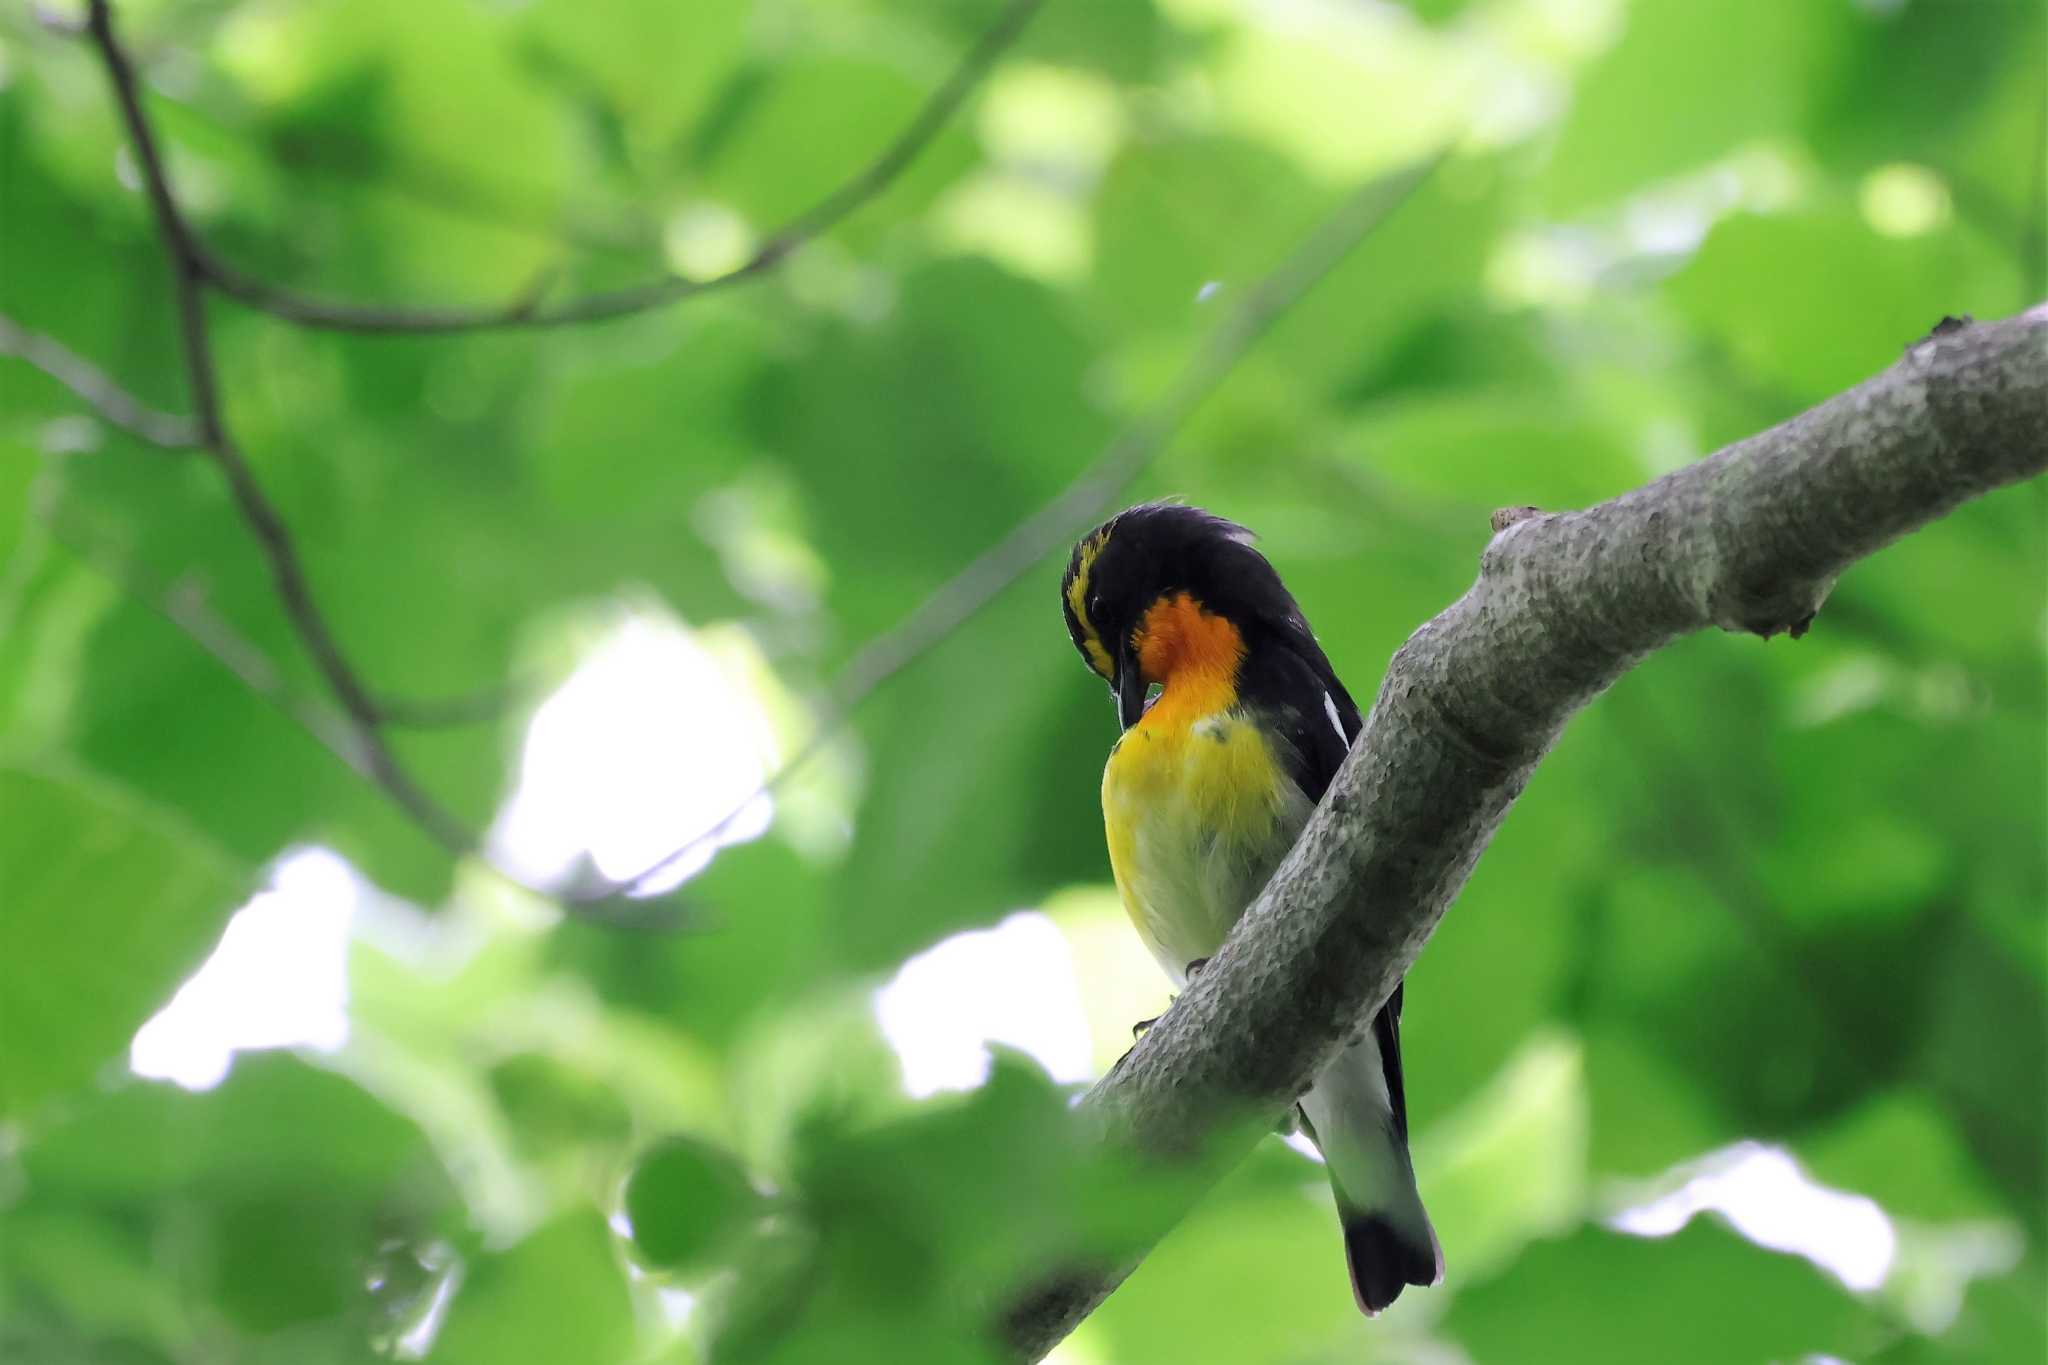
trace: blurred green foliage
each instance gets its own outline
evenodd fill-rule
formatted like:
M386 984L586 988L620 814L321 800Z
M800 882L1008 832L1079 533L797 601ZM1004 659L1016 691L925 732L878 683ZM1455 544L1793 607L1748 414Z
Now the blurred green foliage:
M1376 4L1053 0L903 179L815 245L749 286L583 329L396 339L311 331L223 302L211 309L229 420L296 533L341 639L382 694L433 697L509 688L519 703L487 723L399 732L398 751L430 789L478 826L507 800L533 703L619 599L738 629L788 750L844 660L1084 467L1238 297L1349 189L1452 137L1458 154L1256 350L1131 493L1184 495L1255 526L1361 699L1394 646L1470 580L1492 506L1594 502L1772 423L1882 367L1943 314L2008 315L2043 294L2043 9L2031 0L1437 0ZM446 858L346 768L165 619L151 585L182 585L305 695L319 690L215 472L125 437L26 365L0 363L0 1358L50 1362L782 1362L983 1361L988 1298L1058 1251L1127 1252L1186 1194L1070 1145L1057 1086L1008 1052L972 1095L908 1100L868 996L911 953L1051 900L1085 988L1153 996L1115 958L1105 879L1094 793L1114 719L1060 634L1049 558L868 704L759 840L724 851L683 893L707 932L677 936L577 921ZM2019 1361L2043 1354L2048 1044L2043 489L1977 503L1852 572L1801 643L1695 638L1653 659L1573 726L1410 976L1404 1037L1421 1180L1448 1249L1449 1281L1366 1325L1350 1309L1321 1181L1275 1140L1219 1184L1066 1348L1066 1362L1557 1361ZM996 15L992 0L135 1L120 7L183 198L215 249L252 273L344 299L484 304L724 268L871 158ZM165 265L92 53L14 9L0 19L0 310L93 360L150 403L184 410ZM122 1052L288 848L333 847L381 892L433 912L351 946L348 1045L331 1054L245 1056L207 1092L127 1076ZM1707 1217L1664 1241L1610 1231L1606 1217L1682 1164L1746 1137L1785 1146L1815 1178L1877 1201L1898 1237L1883 1284L1861 1290Z

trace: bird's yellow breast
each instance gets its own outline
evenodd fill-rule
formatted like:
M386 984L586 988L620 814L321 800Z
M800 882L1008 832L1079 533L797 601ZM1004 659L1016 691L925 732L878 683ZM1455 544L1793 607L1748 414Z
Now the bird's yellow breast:
M1187 964L1212 954L1291 845L1313 806L1283 770L1268 738L1237 704L1233 689L1192 685L1185 679L1172 686L1112 749L1102 784L1105 823L1112 868L1127 911L1148 949L1177 983L1184 983Z

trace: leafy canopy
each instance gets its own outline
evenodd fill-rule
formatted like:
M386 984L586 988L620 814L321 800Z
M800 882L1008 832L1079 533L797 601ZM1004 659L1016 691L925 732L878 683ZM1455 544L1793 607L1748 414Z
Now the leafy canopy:
M748 284L585 328L390 338L311 329L219 298L208 309L227 415L354 664L383 698L510 697L471 722L392 730L406 767L474 828L504 806L535 706L621 610L676 618L791 753L852 653L1084 469L1240 297L1353 186L1450 142L1451 159L1261 343L1128 493L1184 495L1255 527L1361 698L1392 649L1469 581L1493 506L1593 502L1770 424L1880 368L1945 313L2010 314L2043 294L2042 8L2022 1L1438 0L1366 5L1054 0L886 191ZM882 689L778 804L769 834L725 850L680 893L689 935L558 913L444 851L193 636L191 605L263 659L283 697L322 695L243 520L212 465L124 435L30 365L0 358L0 1345L38 1361L354 1361L378 1352L485 1363L985 1361L988 1298L1062 1251L1128 1252L1187 1192L1075 1148L1040 1063L1006 1052L974 1093L908 1100L869 994L913 953L1026 906L1048 906L1080 978L1097 1066L1164 996L1116 922L1094 800L1113 712L1061 639L1048 559ZM1275 1141L1213 1189L1069 1347L1074 1361L1674 1360L2012 1361L2040 1356L2047 1120L2042 489L1979 503L1855 571L1798 645L1698 638L1649 662L1566 736L1409 979L1404 1037L1418 1161L1451 1276L1373 1325L1355 1319L1317 1171ZM179 194L211 249L249 274L332 299L485 307L729 269L876 156L998 16L992 0L137 2L118 7ZM93 51L12 10L0 33L0 312L91 361L152 406L188 412L164 255ZM287 849L332 847L389 901L358 916L340 1052L242 1057L215 1090L127 1076L123 1052ZM1897 1239L1880 1286L1861 1289L1711 1219L1649 1241L1602 1221L1674 1167L1747 1137L1785 1146L1815 1179L1877 1201ZM679 696L692 773L727 718Z

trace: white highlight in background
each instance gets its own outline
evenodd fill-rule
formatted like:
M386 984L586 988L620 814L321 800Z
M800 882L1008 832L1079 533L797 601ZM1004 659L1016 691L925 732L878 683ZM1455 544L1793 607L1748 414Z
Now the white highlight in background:
M1639 1236L1660 1237L1678 1233L1698 1212L1717 1211L1746 1239L1770 1249L1799 1254L1830 1273L1853 1291L1871 1291L1884 1284L1898 1251L1894 1225L1875 1201L1818 1184L1782 1149L1746 1140L1686 1166L1684 1182L1671 1192L1627 1208L1608 1221L1615 1230Z
M493 834L495 851L515 872L543 885L564 877L586 850L605 877L630 878L746 803L746 808L718 833L643 884L643 895L671 889L707 865L719 846L757 838L771 823L772 801L757 794L774 756L774 739L761 706L682 626L653 613L630 613L535 713L524 744L518 784Z
M875 994L875 1010L882 1031L900 1060L905 1091L917 1099L943 1091L972 1089L984 1081L991 1066L986 1044L1000 1042L1033 1056L1058 1083L1090 1079L1091 1042L1071 953L1061 931L1045 915L1028 911L1011 914L993 929L957 933L906 962L893 979Z
M321 847L289 851L273 868L270 887L234 914L213 953L163 1009L141 1026L130 1047L130 1068L141 1077L170 1080L189 1090L207 1090L226 1078L235 1051L300 1046L336 1051L348 1040L347 963L349 928L361 892L355 873L339 855Z

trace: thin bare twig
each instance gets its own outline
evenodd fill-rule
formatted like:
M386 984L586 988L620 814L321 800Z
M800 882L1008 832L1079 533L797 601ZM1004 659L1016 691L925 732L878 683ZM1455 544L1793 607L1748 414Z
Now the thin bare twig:
M11 317L0 312L0 355L14 356L57 381L89 405L105 421L165 450L184 453L203 450L198 425L190 418L158 409L137 399L98 368L47 335L23 328ZM374 711L383 727L412 729L449 728L486 723L504 714L511 702L511 689L495 688L462 695L426 698L381 695L374 699ZM265 695L278 683L270 659L246 640L233 640L202 622L181 620L168 608L164 613L224 661L252 690ZM83 558L93 558L72 540L58 537ZM186 600L165 590L156 596L166 603ZM315 735L334 749L330 734ZM144 600L157 600L138 590L135 595ZM350 755L350 766L361 768L359 760Z
M423 729L456 728L490 723L504 716L513 707L518 688L484 688L473 693L436 697L411 697L383 695L375 699L376 713L384 727L395 729Z
M358 736L343 714L317 700L296 694L269 655L209 606L204 582L189 575L168 582L160 580L136 560L65 526L49 497L39 499L36 517L55 541L117 585L126 596L157 613L196 644L250 692L267 702L360 776L371 776Z
M15 356L64 386L95 410L101 418L149 443L172 450L191 450L199 446L199 431L193 420L158 409L139 400L96 367L46 335L22 328L12 318L0 313L0 354Z
M356 672L315 599L292 535L225 425L206 314L209 287L299 325L365 332L443 332L590 321L652 309L762 274L887 189L942 130L1044 1L1013 0L899 134L854 176L770 237L748 261L724 275L700 281L671 277L545 307L545 276L506 304L486 309L391 308L331 303L270 286L213 255L186 218L176 198L131 58L115 32L110 0L91 0L81 31L93 43L106 69L173 272L183 360L195 416L188 421L148 411L71 353L14 328L15 350L131 430L177 436L212 460L228 484L238 512L258 543L285 613L349 725L354 744L341 756L394 799L435 842L457 857L478 850L478 837L420 787L400 763L384 737L385 727L470 724L502 708L503 696L425 702L375 696ZM902 666L864 651L848 677L857 684L840 713ZM267 659L253 671L245 651L215 651L254 691L274 698L276 679ZM181 623L209 649L224 643L215 634ZM330 748L334 737L308 725Z
M292 141L289 145L267 147L271 167L315 194L337 181L498 230L514 232L549 245L562 245L591 253L644 255L658 248L662 236L655 223L628 224L567 211L557 214L542 205L473 181L453 165L430 161L414 153L398 164L385 164L362 144L334 135ZM223 135L233 135L217 121L210 125Z
M478 847L475 835L420 787L400 763L382 735L376 703L346 657L313 595L291 534L225 426L205 312L206 260L175 199L155 133L142 107L134 67L116 35L109 0L91 0L86 28L107 72L129 140L133 145L160 235L171 259L174 295L180 322L181 347L199 447L223 474L239 514L258 543L277 594L296 633L354 729L368 777L403 807L422 831L452 855L463 856Z
M307 327L375 334L441 334L485 329L574 325L644 312L739 284L773 269L805 244L833 228L893 184L943 129L1045 1L1011 0L951 73L876 158L819 201L771 234L745 262L725 273L701 279L668 275L633 286L596 292L548 306L526 292L506 303L483 306L420 307L361 304L323 299L263 281L216 256L182 226L179 247L200 277L246 305Z
M576 897L587 902L631 894L706 842L717 839L761 797L774 794L830 741L855 707L893 676L938 645L1047 554L1066 543L1153 460L1186 419L1205 401L1267 329L1424 182L1445 159L1441 153L1412 167L1362 186L1245 295L1154 405L1121 432L1089 466L1053 500L1002 537L920 603L896 625L864 644L840 673L811 738L755 792L719 820L635 875Z

